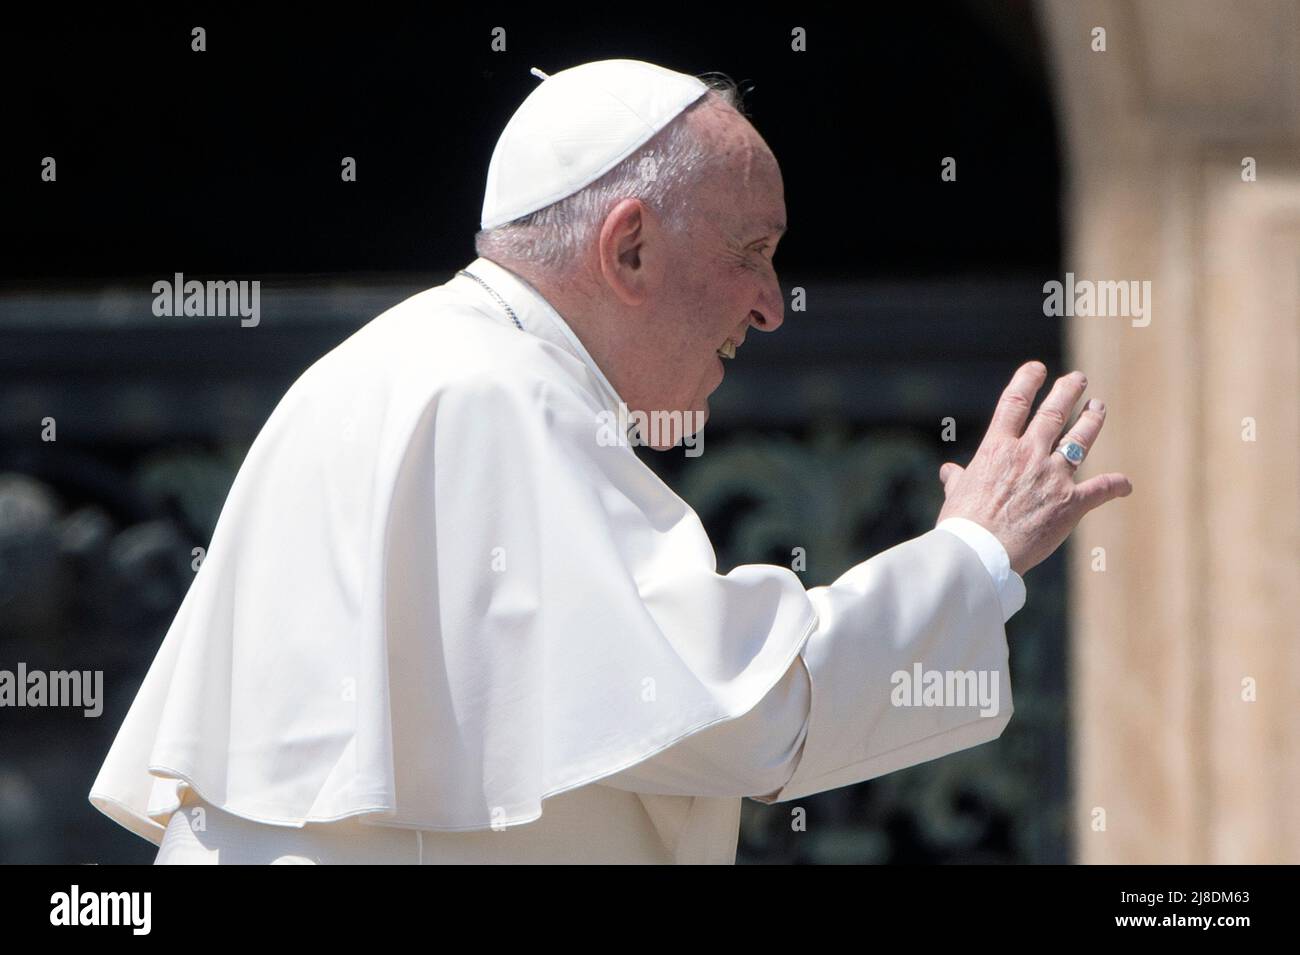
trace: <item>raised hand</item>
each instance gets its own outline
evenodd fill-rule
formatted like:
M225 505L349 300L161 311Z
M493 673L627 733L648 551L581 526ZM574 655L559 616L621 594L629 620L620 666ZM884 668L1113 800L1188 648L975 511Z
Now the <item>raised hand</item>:
M948 461L939 469L946 499L938 520L959 516L975 521L994 534L1007 550L1012 569L1021 575L1054 552L1087 512L1117 497L1125 497L1133 491L1129 479L1121 473L1105 473L1076 484L1075 467L1063 454L1055 452L1061 432L1088 383L1083 374L1076 371L1060 378L1026 428L1033 401L1046 379L1046 366L1035 360L1020 367L1002 395L985 438L966 469ZM1094 445L1105 420L1105 405L1092 398L1064 438L1081 446L1085 455Z

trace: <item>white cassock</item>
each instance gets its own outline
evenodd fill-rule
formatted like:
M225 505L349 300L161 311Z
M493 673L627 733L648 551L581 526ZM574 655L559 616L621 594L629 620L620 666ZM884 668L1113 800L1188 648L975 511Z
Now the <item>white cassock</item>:
M1024 588L995 537L972 522L954 521L857 565L829 586L807 589L787 567L745 564L722 576L699 517L623 444L607 440L621 400L572 331L535 288L481 257L468 266L496 295L464 275L413 296L374 319L308 369L285 394L252 446L232 486L204 560L92 787L90 802L129 830L162 845L159 861L661 862L734 863L742 797L777 803L858 782L995 739L1013 714L1004 623L1024 602ZM980 706L896 706L892 673L923 671L994 673L997 715L981 715ZM207 806L203 829L190 825L189 806Z

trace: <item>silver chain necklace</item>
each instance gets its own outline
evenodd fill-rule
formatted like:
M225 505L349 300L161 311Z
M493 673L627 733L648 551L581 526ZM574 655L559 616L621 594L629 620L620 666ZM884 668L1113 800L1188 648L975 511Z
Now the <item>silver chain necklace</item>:
M518 329L524 330L522 324L513 310L505 300L481 278L466 270L462 269L455 274L460 275L464 275L472 279L478 283L502 306Z

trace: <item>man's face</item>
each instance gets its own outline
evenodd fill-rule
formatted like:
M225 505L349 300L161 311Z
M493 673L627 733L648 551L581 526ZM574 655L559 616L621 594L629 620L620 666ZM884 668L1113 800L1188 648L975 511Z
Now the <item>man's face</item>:
M751 329L773 331L782 323L785 309L772 259L786 222L782 177L774 157L748 121L733 111L718 134L724 158L696 189L688 215L690 224L684 238L669 245L666 279L659 289L653 320L661 327L658 342L662 351L654 385L663 410L699 412L687 417L688 434L708 416L708 396L721 384L728 362L743 359L743 352L728 360L717 352L742 345Z

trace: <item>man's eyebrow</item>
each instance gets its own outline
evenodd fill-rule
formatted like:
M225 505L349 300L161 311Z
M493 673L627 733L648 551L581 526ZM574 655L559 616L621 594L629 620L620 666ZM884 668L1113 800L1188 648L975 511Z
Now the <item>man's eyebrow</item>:
M778 238L786 232L786 223L778 220L773 220L765 224L764 229L755 240L767 237L774 234Z

